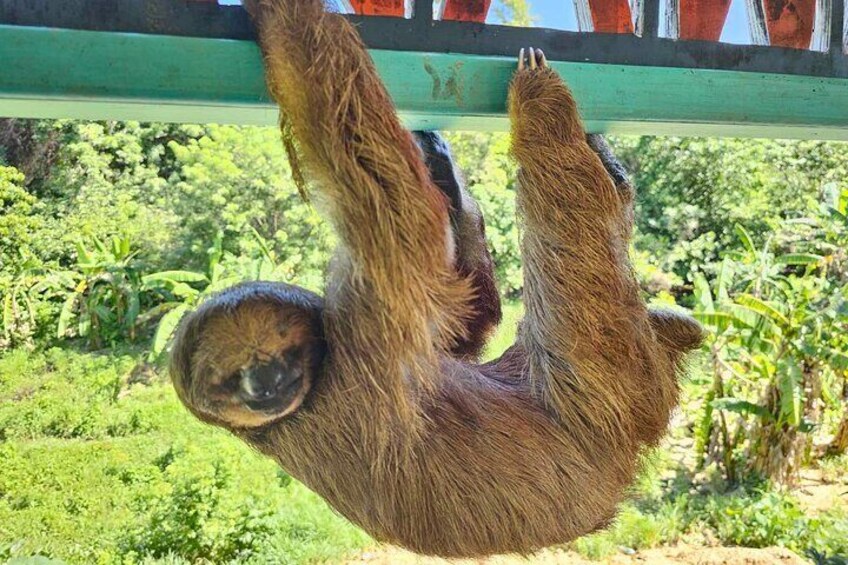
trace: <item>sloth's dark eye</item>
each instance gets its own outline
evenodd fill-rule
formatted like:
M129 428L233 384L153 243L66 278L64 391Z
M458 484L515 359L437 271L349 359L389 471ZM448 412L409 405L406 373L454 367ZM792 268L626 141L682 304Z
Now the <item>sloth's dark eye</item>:
M231 394L235 393L239 389L242 376L240 372L236 372L223 380L217 387L218 391L222 393Z
M288 349L283 352L282 356L283 362L287 367L291 367L297 363L300 359L302 357L303 351L300 346L296 346Z

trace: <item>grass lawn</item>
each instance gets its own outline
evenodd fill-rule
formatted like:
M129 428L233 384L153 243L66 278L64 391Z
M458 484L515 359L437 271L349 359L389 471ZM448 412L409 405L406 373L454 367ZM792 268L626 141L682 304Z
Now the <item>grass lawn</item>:
M135 362L131 356L101 356L56 350L30 357L17 351L0 360L0 494L0 559L38 554L80 563L136 561L143 557L164 558L173 553L189 560L204 558L217 562L253 556L282 564L334 559L371 543L368 537L332 511L323 501L279 470L277 466L225 432L199 423L181 406L169 384L157 377L153 383L124 384Z

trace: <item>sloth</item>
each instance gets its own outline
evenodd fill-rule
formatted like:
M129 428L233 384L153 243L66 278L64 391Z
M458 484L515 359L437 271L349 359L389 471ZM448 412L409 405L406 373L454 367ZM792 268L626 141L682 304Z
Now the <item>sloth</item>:
M321 0L248 0L245 4L257 26L270 94L280 106L285 144L342 242L330 266L324 297L283 283L255 282L235 286L207 300L181 322L172 349L171 376L180 400L202 421L225 428L322 496L334 509L377 539L432 556L471 557L510 552L527 553L572 539L608 525L639 468L642 450L659 442L678 399L678 380L686 352L700 345L702 329L691 317L671 311L647 309L627 257L633 219L633 189L602 137L586 136L571 93L537 49L522 50L509 92L513 155L519 165L517 199L522 232L525 315L514 344L497 360L480 364L479 354L500 319L500 305L480 210L458 178L447 144L436 134L405 131L359 35L343 17L325 12Z

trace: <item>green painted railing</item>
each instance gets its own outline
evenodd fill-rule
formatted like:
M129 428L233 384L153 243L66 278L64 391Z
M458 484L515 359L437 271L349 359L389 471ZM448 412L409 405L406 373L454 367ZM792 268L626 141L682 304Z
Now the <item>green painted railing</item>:
M227 40L0 26L0 116L255 124L275 124L277 115L266 94L258 50L252 42ZM815 138L848 140L848 79L731 71L566 62L551 63L573 89L589 130L620 133ZM515 62L509 58L376 50L371 53L404 121L413 128L503 130L508 127L505 106L507 87Z

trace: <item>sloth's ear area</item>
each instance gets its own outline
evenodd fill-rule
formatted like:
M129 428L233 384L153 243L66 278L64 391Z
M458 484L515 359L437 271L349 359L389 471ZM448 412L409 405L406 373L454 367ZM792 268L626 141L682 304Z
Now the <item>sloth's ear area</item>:
M249 428L265 425L292 414L301 407L320 371L325 351L321 319L323 307L320 297L297 287L270 283L251 283L232 288L210 299L183 320L177 334L172 352L171 375L179 397L190 410L203 420L230 428Z
M693 317L683 312L666 309L654 309L649 312L649 319L660 343L668 349L679 354L684 354L700 347L705 337L704 329Z

